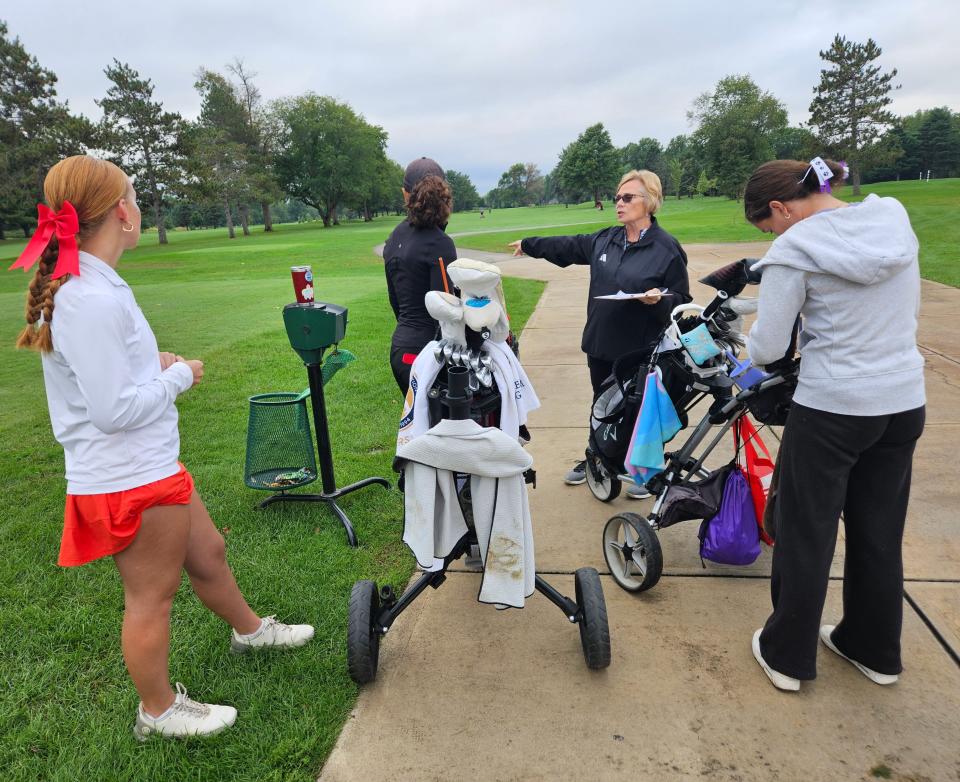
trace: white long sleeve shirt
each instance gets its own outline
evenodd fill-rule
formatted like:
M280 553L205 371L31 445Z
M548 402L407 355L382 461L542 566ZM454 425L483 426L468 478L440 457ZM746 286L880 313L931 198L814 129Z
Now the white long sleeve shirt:
M192 370L181 361L161 372L157 342L127 283L107 264L89 253L80 252L80 274L70 279L56 294L52 325L53 350L41 356L53 434L64 449L68 494L85 495L123 491L169 477L178 471L179 446L178 415L174 402L178 395L192 387Z

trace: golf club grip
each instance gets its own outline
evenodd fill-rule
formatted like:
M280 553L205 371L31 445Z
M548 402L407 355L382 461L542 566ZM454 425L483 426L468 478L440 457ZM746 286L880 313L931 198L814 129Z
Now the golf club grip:
M715 297L700 314L700 320L705 322L711 319L714 314L729 296L725 291L718 290Z

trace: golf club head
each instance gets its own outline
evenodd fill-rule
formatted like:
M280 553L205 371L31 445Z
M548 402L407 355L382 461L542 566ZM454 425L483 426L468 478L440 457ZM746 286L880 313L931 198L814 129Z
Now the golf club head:
M480 371L477 374L477 378L482 385L487 388L491 387L493 382L493 376L491 371L485 367L481 367Z
M434 358L438 363L442 363L443 357L443 351L447 341L442 339L434 348Z
M493 362L492 357L488 354L484 354L480 356L480 363L482 367L488 370L492 369Z
M475 392L479 390L480 386L479 381L475 372L471 372L468 378L468 385L471 391Z
M469 350L469 364L474 373L478 371L481 365L480 360L480 356Z
M452 343L448 343L444 345L443 350L444 359L449 363L452 355L453 347Z
M461 364L461 345L454 345L452 350L451 359L454 364L457 365Z

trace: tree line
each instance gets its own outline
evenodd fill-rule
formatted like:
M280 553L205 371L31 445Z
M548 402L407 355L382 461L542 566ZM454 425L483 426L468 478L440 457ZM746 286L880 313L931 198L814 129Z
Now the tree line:
M871 39L861 44L837 35L828 49L819 53L824 65L809 108L811 117L806 125L790 126L785 105L769 92L762 90L749 75L729 75L695 99L687 116L695 131L673 137L665 146L649 136L616 148L602 122L591 126L561 151L555 169L543 176L535 164L513 164L484 199L493 206L521 206L553 202L576 203L591 199L599 205L612 194L622 174L630 169L648 169L658 174L669 196L721 195L739 200L750 173L761 163L777 158L808 159L818 155L848 162L854 193L859 195L861 183L899 179L960 177L960 116L947 107L936 107L899 118L888 110L897 70L883 72L876 62L883 50Z
M0 240L13 230L28 236L35 225L35 204L41 200L44 171L63 156L88 152L108 157L134 177L147 227L156 227L159 243L166 243L168 228L225 226L231 238L257 224L271 232L274 221L320 219L325 226L337 225L344 214L370 220L379 213L402 213L402 167L386 155L387 132L345 103L313 92L265 103L250 70L239 59L220 72L201 67L194 78L202 109L195 121L164 109L150 81L128 64L115 60L104 68L110 86L96 102L103 115L95 121L73 113L56 95L57 75L42 66L0 20ZM616 148L602 123L593 124L563 149L553 170L544 175L534 163L516 163L503 173L496 187L481 197L466 173L446 171L457 210L591 200L602 206L626 169L644 168L657 172L671 196L716 195L740 198L748 174L763 161L779 157L806 159L819 154L849 161L855 194L861 181L960 175L960 116L944 106L897 118L887 108L897 71L883 72L875 62L882 52L872 39L861 45L838 35L821 57L825 62L810 108L811 118L807 126L789 126L785 105L746 75L728 75L694 101L688 117L695 131L673 137L665 146L649 136Z
M110 86L96 102L103 115L96 121L71 113L68 105L56 97L57 76L38 62L0 20L0 240L12 229L29 236L36 222L35 204L42 199L42 180L47 169L61 157L90 151L114 161L135 179L146 227L156 227L160 244L166 243L168 228L225 226L231 238L258 223L271 232L275 216L282 220L320 219L325 226L336 225L344 214L370 220L378 213L402 213L402 166L386 156L387 131L367 121L347 103L312 93L265 103L250 70L238 59L221 72L199 67L194 85L202 102L199 117L192 121L163 108L150 81L128 64L114 60L104 70ZM480 203L479 195L466 173L447 171L458 209L472 209Z

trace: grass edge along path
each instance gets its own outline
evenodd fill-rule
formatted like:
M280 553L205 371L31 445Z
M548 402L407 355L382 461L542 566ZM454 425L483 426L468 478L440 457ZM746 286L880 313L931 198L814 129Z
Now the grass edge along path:
M960 211L960 179L945 179L926 182L888 182L862 186L862 195L854 197L848 185L836 190L836 195L845 201L859 201L870 193L898 198L907 210L920 243L920 267L923 278L960 288L960 222L955 218ZM591 233L616 223L615 213L609 203L602 214L587 203L573 207L528 207L510 210L495 210L482 228L465 228L451 224L451 230L459 233L456 237L457 247L508 253L507 243L528 236L546 236ZM745 221L742 203L722 198L685 198L678 200L669 196L658 214L659 223L683 244L713 242L753 242L773 239ZM515 225L496 231L492 226L502 211L509 211ZM597 218L591 222L587 216L590 212Z
M206 360L205 382L179 399L183 457L228 545L228 557L255 610L317 625L317 638L301 650L234 657L228 653L229 629L201 605L184 582L173 610L170 678L185 683L194 698L238 706L237 726L209 740L135 742L131 731L137 699L123 666L118 640L123 602L121 584L109 559L71 570L55 566L63 508L62 452L50 433L38 356L11 349L21 322L26 275L0 275L0 485L6 498L0 517L0 620L11 643L0 645L0 763L11 780L144 779L314 780L355 701L357 689L346 673L345 658L346 613L350 589L356 579L370 578L402 589L412 572L414 561L401 541L403 500L396 489L369 488L345 498L342 504L357 528L361 548L349 550L341 527L323 506L294 504L255 511L252 506L266 495L246 489L241 483L249 394L306 387L306 370L286 341L279 310L290 298L289 265L312 261L321 298L348 305L350 322L343 345L359 357L330 383L328 405L338 484L377 474L390 478L400 400L386 357L394 318L387 301L381 261L371 251L396 221L380 221L370 227L357 224L326 232L314 226L280 226L274 235L253 235L244 244L206 231L177 236L167 248L152 247L149 236L120 264L163 347ZM513 322L522 329L544 286L538 281L504 280Z

